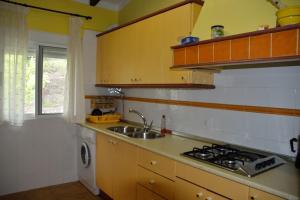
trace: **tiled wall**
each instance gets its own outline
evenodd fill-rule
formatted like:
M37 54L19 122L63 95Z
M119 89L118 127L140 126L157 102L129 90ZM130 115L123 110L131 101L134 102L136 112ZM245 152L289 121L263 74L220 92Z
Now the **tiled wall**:
M223 141L244 146L255 148L287 155L296 156L290 151L289 142L290 139L300 134L300 117L294 117L243 112L179 106L171 106L167 105L126 101L125 108L125 118L134 121L141 121L137 116L128 112L128 108L134 108L143 112L148 119L153 119L156 127L160 126L161 114L167 115L167 127L176 131L204 137ZM276 68L268 68L233 70L227 70L215 75L215 81L216 89L212 90L162 89L125 89L126 96L169 99L234 104L300 109L300 67L278 67Z

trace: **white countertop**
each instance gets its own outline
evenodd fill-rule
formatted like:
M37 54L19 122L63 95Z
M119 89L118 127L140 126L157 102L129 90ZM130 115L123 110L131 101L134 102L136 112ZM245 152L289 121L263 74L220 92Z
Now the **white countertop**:
M290 200L300 200L300 170L295 168L293 163L288 162L288 163L253 177L249 178L212 165L190 159L180 155L182 153L190 150L194 147L201 147L204 145L208 145L208 143L173 135L168 135L162 138L145 140L127 137L113 132L106 129L108 127L120 125L126 123L99 124L95 124L86 122L80 125L105 134L106 134L142 148L146 149L159 154L194 167L243 184L281 197Z

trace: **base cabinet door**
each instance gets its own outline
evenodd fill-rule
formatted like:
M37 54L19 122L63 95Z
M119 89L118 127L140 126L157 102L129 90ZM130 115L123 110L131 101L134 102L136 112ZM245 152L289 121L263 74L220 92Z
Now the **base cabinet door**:
M249 193L249 200L284 200L283 198L267 193L253 188L250 188Z
M114 174L113 188L114 196L113 200L135 200L136 198L136 193L137 171L137 149L135 146L131 145L128 143L117 140L114 140L115 144L116 160L114 160L114 166L113 164Z
M228 198L223 197L215 193L209 191L203 188L186 181L179 178L176 178L175 183L175 200L228 200Z
M165 200L165 199L152 192L144 187L138 184L137 185L137 200Z
M134 146L127 143L101 133L97 133L96 158L96 183L99 188L114 200L136 200L136 189L137 167L137 148Z
M111 138L103 134L99 133L97 133L96 146L96 185L109 196L113 198L113 176L114 172L112 167L114 158L112 157L115 155L113 146L111 142L112 142Z

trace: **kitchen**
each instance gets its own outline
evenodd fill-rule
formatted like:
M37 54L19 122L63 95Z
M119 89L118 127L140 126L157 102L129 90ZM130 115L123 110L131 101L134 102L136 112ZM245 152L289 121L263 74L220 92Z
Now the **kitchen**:
M91 113L91 100L103 95L116 95L119 113L123 114L123 120L142 123L140 116L128 111L132 108L144 114L149 126L153 119L153 129L160 129L163 114L166 118L166 128L173 131L173 135L151 140L130 139L106 130L106 128L118 125L92 125L86 122L85 126L100 131L129 144L147 151L141 151L145 157L158 156L161 160L171 159L171 163L167 160L168 171L172 171L173 160L176 164L176 175L165 175L158 171L153 171L173 183L183 184L177 191L185 187L181 180L188 180L193 185L221 195L223 197L233 199L241 199L215 188L217 184L207 185L192 179L191 174L197 177L200 171L211 172L205 176L214 181L216 175L225 179L221 187L238 183L233 191L248 191L251 187L285 199L299 199L299 172L292 163L285 164L251 178L241 176L198 161L193 161L180 155L197 147L217 142L233 144L242 147L269 152L281 156L295 159L297 153L291 151L290 139L298 137L300 129L299 124L299 61L291 64L290 60L267 68L258 63L260 67L229 69L231 70L195 71L202 79L196 85L209 88L186 88L173 77L193 77L193 71L174 71L170 79L177 86L166 88L131 88L123 88L123 100L119 93L102 87L94 87L95 84L108 84L98 77L97 61L102 55L96 54L97 50L97 34L115 26L115 24L123 24L146 15L181 2L182 1L156 1L150 2L134 0L123 4L118 12L69 1L49 3L48 8L89 15L94 19L84 21L83 52L84 74L84 90L87 114ZM1 157L0 195L8 194L65 183L77 181L79 168L76 161L80 159L78 153L76 127L65 122L59 116L43 116L24 121L23 127L16 127L5 124L0 127ZM180 45L179 37L186 37L192 30L192 35L200 38L200 42L211 39L211 26L220 24L224 26L225 37L255 31L261 26L269 25L269 29L276 26L276 7L267 1L236 1L207 0L200 9L196 6L192 7L198 15L193 19L175 16L171 17L168 26L159 26L165 35L159 42L145 41L145 45L152 48L138 48L134 38L124 39L133 35L126 32L118 38L117 54L119 59L112 55L118 64L123 62L128 65L149 66L143 73L153 84L162 83L154 65L156 62L151 55L165 65L160 74L168 78L169 67L173 66L173 52L170 47ZM33 30L30 37L47 44L55 41L61 45L65 42L68 31L68 22L65 16L29 10L29 28ZM112 74L108 74L108 81L122 80L126 84L124 77L129 76L129 81L140 78L138 66L128 73L122 69L113 69ZM155 38L158 32L150 28L135 37L143 41L151 35ZM136 58L121 51L123 46L136 51L148 52ZM138 183L139 189L149 191L164 199L169 198ZM155 23L145 26L126 26L142 32L145 27L156 27ZM288 5L299 5L299 0L281 1ZM21 1L42 7L46 5L33 1ZM160 50L159 43L166 44L167 54ZM270 184L278 181L271 178L278 176L283 185ZM183 134L189 138L176 136L174 134ZM175 35L181 30L186 35ZM187 15L192 11L188 9L183 14ZM49 23L45 24L43 19L48 19ZM117 50L114 45L110 50ZM181 166L182 162L189 166ZM191 173L183 173L186 169ZM196 138L202 141L188 139ZM174 195L171 189L170 196ZM281 175L292 172L286 176ZM201 170L194 171L197 167ZM143 166L139 161L139 166Z

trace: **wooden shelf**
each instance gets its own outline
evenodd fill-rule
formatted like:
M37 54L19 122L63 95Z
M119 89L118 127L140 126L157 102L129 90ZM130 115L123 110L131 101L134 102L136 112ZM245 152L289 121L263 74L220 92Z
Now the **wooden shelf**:
M223 69L263 67L270 67L286 65L300 65L300 24L292 25L265 30L261 31L257 31L235 35L208 40L198 42L192 44L172 46L173 52L173 65L171 69L181 70L188 69L203 69L207 70L218 69Z
M215 87L214 85L204 84L97 84L94 86L98 87L115 88L182 88L199 89L215 89Z

